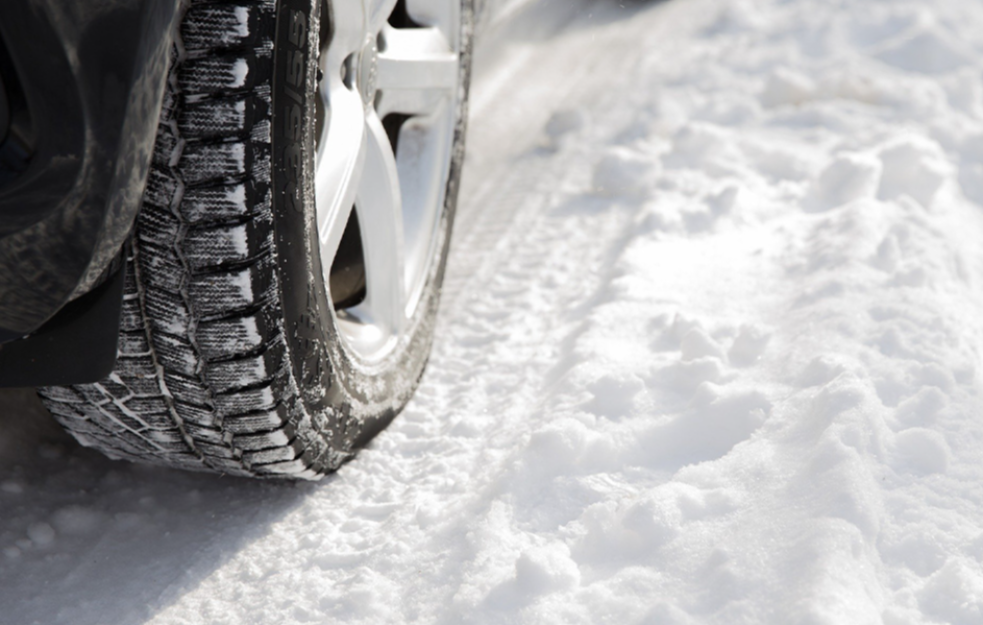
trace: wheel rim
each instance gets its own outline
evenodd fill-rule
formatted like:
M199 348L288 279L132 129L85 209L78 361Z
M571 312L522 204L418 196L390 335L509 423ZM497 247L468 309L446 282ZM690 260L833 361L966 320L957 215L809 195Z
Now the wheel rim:
M315 164L315 203L322 264L337 327L347 351L359 361L372 362L386 358L408 330L435 258L456 122L459 73L459 0L343 0L330 3L330 34L323 36L319 63L317 145Z

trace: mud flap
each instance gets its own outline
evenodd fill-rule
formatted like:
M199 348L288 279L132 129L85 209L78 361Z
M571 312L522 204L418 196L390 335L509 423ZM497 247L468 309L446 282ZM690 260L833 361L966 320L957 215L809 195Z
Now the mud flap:
M89 293L69 303L56 315L30 336L0 345L0 387L26 387L60 385L97 382L111 373L116 361L123 293L125 267L121 266L112 277Z

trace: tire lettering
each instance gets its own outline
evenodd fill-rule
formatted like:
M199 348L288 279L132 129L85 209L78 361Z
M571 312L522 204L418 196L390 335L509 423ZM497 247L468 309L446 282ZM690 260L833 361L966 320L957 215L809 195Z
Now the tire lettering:
M306 14L299 10L291 10L289 15L288 34L289 43L297 49L287 49L285 56L285 79L282 91L291 99L285 101L283 131L287 144L283 153L284 172L286 180L284 192L287 205L295 212L305 214L303 174L305 162L303 144L305 129L303 109L304 100L298 93L305 93L308 73L306 44L308 25Z
M293 86L299 88L303 86L306 62L304 52L300 50L288 52L287 69L287 82Z
M298 103L302 103L301 99L297 92L287 87L284 87L284 92L293 100Z
M298 47L303 47L306 40L307 24L305 15L300 10L293 10L291 16L289 39L292 44Z
M300 141L303 135L303 120L301 108L296 104L292 104L289 108L285 120L286 125L284 129L285 135L292 140L296 141Z
M300 148L295 145L289 145L285 151L285 165L287 170L290 175L291 182L299 180L302 164L302 157Z

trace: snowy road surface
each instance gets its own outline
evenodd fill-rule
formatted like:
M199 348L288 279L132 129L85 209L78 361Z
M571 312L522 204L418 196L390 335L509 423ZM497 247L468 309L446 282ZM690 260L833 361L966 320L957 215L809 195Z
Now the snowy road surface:
M148 469L104 460L57 435L24 392L0 395L0 622L14 624L572 623L725 624L983 624L983 136L983 3L963 1L689 0L649 3L553 0L512 25L508 38L484 49L474 95L470 158L439 336L420 391L405 413L354 462L321 484L273 485Z

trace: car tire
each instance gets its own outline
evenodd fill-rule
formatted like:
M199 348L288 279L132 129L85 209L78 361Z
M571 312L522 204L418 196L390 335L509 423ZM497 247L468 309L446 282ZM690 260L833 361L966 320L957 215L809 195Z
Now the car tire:
M137 223L125 251L125 289L117 365L111 375L99 383L38 389L51 414L82 443L115 458L233 475L314 479L339 467L395 417L414 392L430 352L463 158L473 8L470 0L239 0L188 3L176 39L152 165Z

